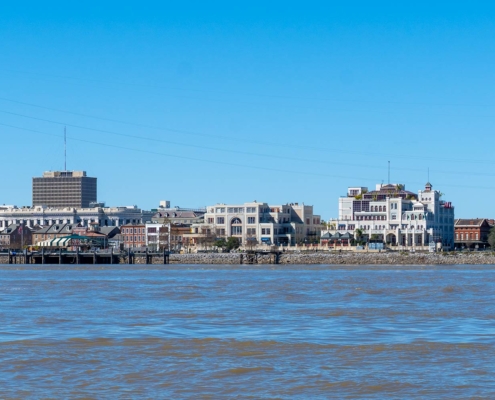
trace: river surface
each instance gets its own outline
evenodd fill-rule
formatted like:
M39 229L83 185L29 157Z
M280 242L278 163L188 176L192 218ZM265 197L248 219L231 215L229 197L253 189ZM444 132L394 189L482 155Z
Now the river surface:
M0 265L0 398L257 398L398 398L452 399L495 398L495 266L197 266L10 266Z

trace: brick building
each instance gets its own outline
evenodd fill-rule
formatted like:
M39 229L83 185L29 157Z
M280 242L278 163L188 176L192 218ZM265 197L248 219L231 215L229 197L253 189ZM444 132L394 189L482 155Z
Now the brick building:
M121 232L124 248L137 248L146 246L146 228L145 224L127 224L121 227Z
M0 249L22 249L24 245L24 247L32 244L32 233L29 227L23 226L19 224L11 224L0 233Z
M488 238L491 227L488 219L455 219L455 247L459 249L460 248L476 249L477 248L482 249L488 247Z

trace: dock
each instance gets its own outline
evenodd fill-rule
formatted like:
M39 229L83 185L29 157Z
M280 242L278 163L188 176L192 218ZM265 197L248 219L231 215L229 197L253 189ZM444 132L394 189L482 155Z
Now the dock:
M27 251L21 252L10 251L4 252L0 252L0 256L9 264L70 264L74 265L83 264L159 264L167 265L170 261L170 254L168 251L158 252L143 251L139 252L127 251L102 250L96 251L68 251L60 249L56 250L47 250L43 249L40 251L35 251L31 252Z

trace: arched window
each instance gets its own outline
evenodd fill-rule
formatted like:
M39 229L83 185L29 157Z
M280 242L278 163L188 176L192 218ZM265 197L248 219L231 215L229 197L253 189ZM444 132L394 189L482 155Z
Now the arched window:
M386 206L383 206L383 212L386 212Z
M382 206L379 206L379 210L381 213L382 209Z
M238 218L233 218L231 222L231 234L232 236L237 235L242 235L242 221Z

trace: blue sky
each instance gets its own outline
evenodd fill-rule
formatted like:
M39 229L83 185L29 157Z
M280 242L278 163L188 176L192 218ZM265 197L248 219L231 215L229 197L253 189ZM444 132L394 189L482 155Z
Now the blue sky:
M0 204L31 204L31 178L47 170L63 169L63 128L67 125L69 170L83 170L98 178L99 199L110 205L137 205L144 208L156 207L162 198L182 207L203 206L219 202L238 203L255 200L272 203L305 202L326 219L338 216L337 197L346 193L347 186L370 186L387 181L387 162L391 161L391 181L404 183L413 192L423 187L428 178L455 206L458 217L494 217L492 202L495 171L493 123L495 119L495 41L495 9L487 2L429 4L418 2L402 5L390 2L270 2L181 2L88 2L75 5L64 2L25 2L0 5L0 133L3 167Z

